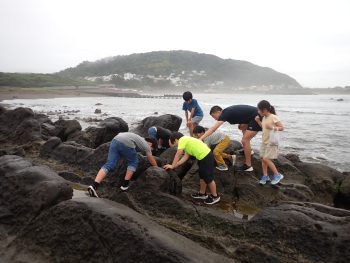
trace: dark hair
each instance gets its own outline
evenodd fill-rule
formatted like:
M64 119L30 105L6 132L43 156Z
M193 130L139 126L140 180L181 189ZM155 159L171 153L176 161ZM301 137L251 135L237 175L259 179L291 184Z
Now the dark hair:
M213 106L210 110L210 115L219 111L222 111L222 108L221 107L216 105L217 106Z
M205 133L205 128L199 125L195 127L194 126L193 133L197 134L200 133Z
M187 101L193 98L193 96L191 92L189 91L187 91L183 93L183 98L186 102Z
M262 111L262 110L266 109L269 112L273 114L277 114L276 113L274 106L271 105L268 101L264 100L263 100L259 102L257 106L258 106L258 109Z
M174 132L170 135L169 139L171 143L175 143L176 138L178 140L185 135L181 134L183 133L178 132Z
M149 137L145 138L146 141L151 143L152 144L152 148L155 150L157 150L158 146L157 140L153 138Z

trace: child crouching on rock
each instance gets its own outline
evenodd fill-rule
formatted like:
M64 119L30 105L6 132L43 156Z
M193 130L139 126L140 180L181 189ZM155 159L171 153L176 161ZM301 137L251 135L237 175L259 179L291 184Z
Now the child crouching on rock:
M214 159L215 159L217 165L216 168L217 169L221 171L225 171L229 170L224 160L225 159L232 161L232 165L234 165L236 159L236 155L231 155L224 152L229 146L231 141L229 137L225 134L221 132L217 131L216 131L204 139L204 143L206 143L210 148L215 147L213 150ZM205 134L205 130L204 127L200 126L196 126L193 131L194 137L199 138Z
M157 166L157 163L155 159L152 154L152 150L156 149L156 140L149 138L144 138L136 134L129 132L125 132L123 133L119 133L112 141L109 148L108 156L107 161L102 167L99 171L95 179L94 184L88 187L88 192L91 197L98 197L97 190L100 184L109 172L115 169L117 165L117 163L121 158L125 158L128 164L127 170L124 179L120 188L125 192L129 187L129 182L137 168L138 164L138 157L137 150L145 153L148 159L152 166Z
M198 161L199 168L200 186L199 192L191 195L193 199L200 199L204 200L204 203L210 205L220 202L220 197L217 193L216 188L216 184L213 179L214 159L213 154L208 146L200 140L192 137L186 136L179 132L175 132L170 136L169 143L171 147L177 146L177 151L174 158L172 164L168 164L163 167L165 169L174 169L184 163L188 160L190 156L194 156ZM211 193L210 195L207 195L206 191L207 185ZM185 154L180 160L180 158L183 153Z
M258 103L258 111L259 115L255 119L262 128L263 132L262 137L262 142L260 150L260 156L262 161L262 165L263 175L259 183L262 184L266 184L270 179L268 175L268 168L270 168L273 173L273 178L271 182L274 185L279 183L284 177L283 175L279 173L277 169L272 160L277 159L278 155L278 144L276 143L272 144L270 141L270 136L272 131L283 131L284 127L279 118L276 114L275 109L268 101L263 100ZM260 120L260 115L264 117L261 122Z

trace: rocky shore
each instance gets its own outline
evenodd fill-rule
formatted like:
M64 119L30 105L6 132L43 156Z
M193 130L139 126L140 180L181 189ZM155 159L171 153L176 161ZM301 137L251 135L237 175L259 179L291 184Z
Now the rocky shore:
M99 199L87 197L85 189L93 180L98 170L105 161L111 139L120 132L131 131L145 136L148 127L155 125L162 126L174 131L179 130L181 118L174 115L165 115L145 118L137 127L131 129L125 121L117 116L105 119L98 126L83 129L77 120L59 120L53 123L48 116L34 113L31 109L21 107L10 111L0 106L0 262L203 262L348 262L350 255L350 173L342 173L325 165L303 162L295 155L278 156L277 167L286 176L279 187L259 186L258 181L261 170L258 154L253 155L254 173L237 173L233 166L226 172L215 171L214 177L223 201L216 206L208 207L189 198L190 193L197 190L198 185L197 162L190 160L170 173L158 167L152 167L141 155L139 167L127 192L120 191L118 187L127 165L121 161L116 171L110 173L101 187ZM175 148L158 154L157 163L164 164L173 159ZM229 152L239 151L241 147L239 142L232 141Z

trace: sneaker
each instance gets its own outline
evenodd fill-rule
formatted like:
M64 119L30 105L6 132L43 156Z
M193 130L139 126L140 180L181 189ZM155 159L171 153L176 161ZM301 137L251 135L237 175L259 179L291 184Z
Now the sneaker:
M238 157L234 154L235 155L231 155L232 161L232 166L234 166L237 158Z
M94 197L98 198L99 197L96 191L93 186L89 186L88 188L88 192L90 196L90 197Z
M262 176L259 182L259 184L264 185L269 181L271 181L268 175L264 175L266 176Z
M224 164L220 164L222 165L216 166L216 170L217 169L221 171L227 171L228 169L228 167Z
M254 170L252 166L249 166L245 164L244 164L236 169L239 171L243 171L250 172Z
M212 205L219 202L220 201L220 197L219 195L215 197L213 195L209 195L208 197L204 202L205 204Z
M273 185L275 185L279 183L279 182L285 177L281 174L277 175L274 175L272 180L271 183Z
M130 180L123 180L123 182L120 188L121 190L125 191L129 188L130 184Z
M192 194L191 193L191 197L195 199L200 199L204 200L208 198L208 195L205 193L203 194L199 192L196 193Z

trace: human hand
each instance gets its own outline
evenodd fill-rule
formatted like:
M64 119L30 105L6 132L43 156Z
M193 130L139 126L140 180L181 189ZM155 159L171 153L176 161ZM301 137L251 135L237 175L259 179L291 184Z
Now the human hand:
M258 114L255 118L256 123L257 122L260 122L260 116Z
M173 165L169 164L164 165L163 167L165 170L174 169Z
M192 124L192 119L189 119L187 122L187 127L189 128Z

